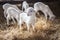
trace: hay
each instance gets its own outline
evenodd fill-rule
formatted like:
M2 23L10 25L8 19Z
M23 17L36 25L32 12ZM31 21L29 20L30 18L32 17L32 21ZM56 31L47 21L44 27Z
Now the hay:
M38 39L46 40L50 38L50 39L57 38L55 37L57 35L51 37L51 35L47 36L47 34L50 34L50 32L51 30L53 31L53 30L57 30L60 25L60 24L57 24L50 21L46 21L46 19L43 17L37 18L38 19L37 22L35 23L35 28L37 30L36 32L34 32L31 30L29 33L27 30L23 30L24 28L22 27L23 29L21 31L20 28L17 26L17 24L15 24L11 26L6 28L6 29L2 30L0 29L0 38L1 40L23 40L24 39L24 40L31 40L32 39L32 40L38 40L36 39L38 37ZM26 28L26 25L24 24L24 26ZM52 29L54 29L52 30ZM48 30L46 31L46 30ZM37 32L37 31L39 31ZM54 24L55 24L55 25ZM57 28L56 28L57 27ZM36 37L36 38L35 37Z

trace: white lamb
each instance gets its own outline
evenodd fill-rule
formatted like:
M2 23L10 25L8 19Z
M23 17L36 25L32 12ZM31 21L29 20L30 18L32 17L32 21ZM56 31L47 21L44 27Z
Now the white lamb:
M29 4L25 1L23 1L22 6L22 12L24 8L24 12L29 6Z
M9 26L9 20L12 19L14 23L15 23L14 17L17 21L18 23L19 15L22 11L17 10L13 7L9 7L6 12L7 14L7 23Z
M36 12L40 10L41 11L44 13L46 20L48 15L50 20L54 20L55 16L49 7L49 6L41 2L38 2L34 4L34 8Z
M10 3L6 3L2 6L4 10L4 17L6 18L7 15L6 12L9 7L14 7L15 9L20 11L20 10L16 5L8 4Z
M21 13L20 15L20 19L18 24L20 27L21 30L21 23L22 25L24 21L25 22L27 26L27 30L29 31L31 25L34 31L34 25L36 20L35 15L36 17L35 13L36 14L35 10L31 7L31 9L29 6L28 10L29 8L28 13L29 14L28 16L26 12Z

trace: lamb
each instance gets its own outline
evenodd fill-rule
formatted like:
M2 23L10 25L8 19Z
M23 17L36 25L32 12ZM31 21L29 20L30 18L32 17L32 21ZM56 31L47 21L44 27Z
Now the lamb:
M55 16L49 7L49 6L41 2L38 2L34 4L34 8L36 12L40 10L41 11L44 13L46 20L48 15L49 16L49 20L54 20L56 16Z
M27 15L27 12L24 12L20 14L20 17L18 25L20 26L20 30L21 28L21 23L22 25L24 21L25 22L27 26L27 30L29 31L31 25L34 31L34 25L36 20L35 15L36 17L35 13L36 14L35 10L31 7L28 7L30 8L26 8L29 9L28 12L29 15Z
M29 4L25 1L23 1L22 6L22 12L24 8L24 12L29 6Z
M20 11L20 10L16 5L8 4L10 3L6 3L2 6L4 10L4 17L6 18L7 15L6 12L9 7L14 7L15 9Z
M13 7L17 9L19 8L15 5L7 3L6 2L3 6L3 9L7 9L9 7Z
M14 17L17 21L18 23L19 15L22 11L17 10L13 7L9 7L6 12L7 16L6 19L7 17L7 23L9 26L9 20L12 19L15 24L15 22Z

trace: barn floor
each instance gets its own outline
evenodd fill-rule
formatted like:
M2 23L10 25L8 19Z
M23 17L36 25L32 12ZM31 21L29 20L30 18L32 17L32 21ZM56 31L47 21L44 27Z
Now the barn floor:
M50 20L48 20L47 23L45 19L42 15L40 18L37 18L37 20L35 24L35 31L32 31L32 27L29 33L29 32L26 30L26 27L25 24L23 25L21 31L17 25L17 24L11 24L10 26L6 25L6 19L4 18L3 13L2 13L3 11L1 10L1 6L0 6L0 10L1 12L0 12L0 40L60 40L60 17L55 19L54 21L50 21ZM55 8L53 11L54 11L55 14L55 11L57 12L59 12L59 8L56 8L56 6L55 7L53 6L53 8ZM53 4L51 3L50 5ZM58 9L58 11L56 11ZM55 3L56 4L56 3ZM55 10L56 9L56 10ZM54 10L55 10L55 11Z

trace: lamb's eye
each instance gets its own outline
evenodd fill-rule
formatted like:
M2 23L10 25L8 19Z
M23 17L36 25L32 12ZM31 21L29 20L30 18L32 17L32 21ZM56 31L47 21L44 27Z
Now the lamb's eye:
M31 11L32 13L32 10Z

